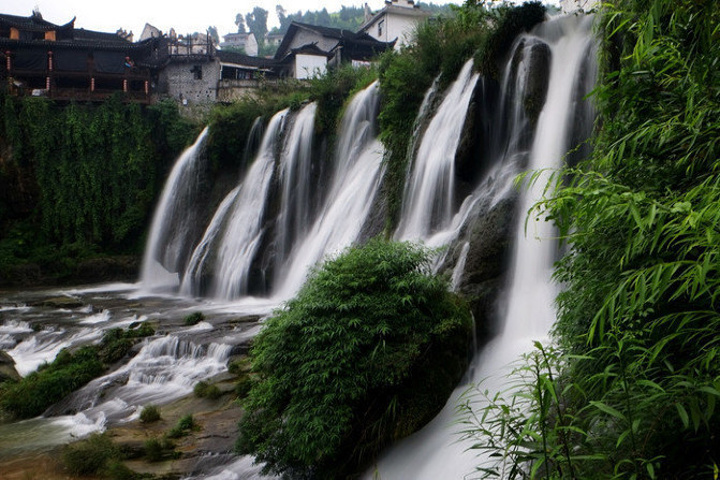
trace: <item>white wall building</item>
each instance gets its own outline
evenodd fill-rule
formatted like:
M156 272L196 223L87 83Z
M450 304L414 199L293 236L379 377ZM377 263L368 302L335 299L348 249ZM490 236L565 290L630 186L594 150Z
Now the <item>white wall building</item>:
M560 0L560 5L563 13L571 13L580 10L587 12L591 10L600 6L600 0Z
M253 56L257 56L258 52L258 45L256 37L253 33L231 33L223 36L224 41L220 44L220 48L235 47L243 48L246 55Z
M295 55L295 67L294 78L299 79L308 79L323 75L327 69L327 57L322 56L299 53Z
M366 22L359 28L359 33L366 33L378 40L384 42L391 42L396 41L395 46L396 50L411 43L414 30L416 25L428 18L431 14L424 11L414 4L414 0L385 0L385 6L381 10L372 16L366 15ZM369 10L366 3L366 11L370 11Z

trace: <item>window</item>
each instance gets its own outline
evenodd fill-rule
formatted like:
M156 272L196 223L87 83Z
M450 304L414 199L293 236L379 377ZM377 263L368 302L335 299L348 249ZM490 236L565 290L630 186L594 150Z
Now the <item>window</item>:
M202 78L202 69L200 65L194 65L190 72L193 73L195 81L196 80L201 80Z
M384 26L385 20L383 19L378 22L378 37L382 37L383 33Z

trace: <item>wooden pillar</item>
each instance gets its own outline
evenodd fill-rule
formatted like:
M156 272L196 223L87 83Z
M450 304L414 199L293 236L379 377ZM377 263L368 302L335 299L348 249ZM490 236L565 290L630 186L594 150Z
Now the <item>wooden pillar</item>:
M54 69L53 53L52 51L48 51L48 69L51 73Z
M10 50L6 50L5 52L6 58L6 68L9 74L12 68L11 51Z
M123 92L126 93L128 92L128 81L127 79L123 79Z
M148 95L149 93L149 81L145 80L147 81L144 81L144 89L145 95Z
M93 77L91 77L90 84L90 88L91 92L94 92L95 90L95 78Z

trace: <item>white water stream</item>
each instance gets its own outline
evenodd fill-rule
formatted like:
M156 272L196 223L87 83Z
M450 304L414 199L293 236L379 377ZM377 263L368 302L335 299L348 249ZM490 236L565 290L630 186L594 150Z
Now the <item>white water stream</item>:
M511 276L501 333L482 350L473 363L473 383L480 383L492 393L504 389L511 364L531 349L533 340L545 340L555 317L553 304L557 288L549 280L557 244L550 222L530 220L526 235L524 230L525 214L540 197L544 183L542 177L532 187L523 191L520 204L520 217L515 242ZM529 168L535 171L559 166L568 147L572 101L575 93L580 67L592 41L591 33L592 18L563 18L549 22L535 33L551 46L552 63L547 100L538 121ZM388 451L366 477L387 480L413 479L417 480L462 479L472 474L478 465L490 466L496 460L476 456L470 449L472 441L460 441L461 426L457 424L456 410L468 385L462 385L453 394L440 414L422 430L410 436Z
M384 150L381 144L376 138L376 120L379 97L377 82L355 96L347 109L342 122L336 155L335 170L326 201L314 224L307 235L298 239L287 266L281 270L281 281L273 296L279 301L288 299L297 292L304 282L309 269L326 257L337 253L357 240L368 216L379 186L381 167Z
M193 223L197 220L192 213L192 205L197 197L200 186L201 152L205 144L208 132L207 126L192 146L187 149L178 159L172 169L164 188L153 218L143 261L141 275L142 287L147 290L172 287L176 287L180 284L178 274L184 270L185 266L180 264L185 250L190 246L186 245L190 238L189 232L197 226Z
M205 275L212 277L210 291L212 296L223 299L232 299L247 291L249 269L260 242L263 231L262 221L266 205L266 199L275 163L275 151L282 132L284 120L289 111L283 110L274 115L269 124L263 139L258 155L238 187L232 190L221 203L198 245L192 255L181 288L181 293L196 295L200 293L200 288ZM206 274L207 268L213 271Z

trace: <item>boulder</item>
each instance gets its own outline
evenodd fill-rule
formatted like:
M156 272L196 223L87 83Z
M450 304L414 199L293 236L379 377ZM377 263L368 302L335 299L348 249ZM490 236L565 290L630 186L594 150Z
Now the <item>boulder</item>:
M4 351L0 351L0 383L7 381L19 381L21 377L15 368L15 361L8 353Z

